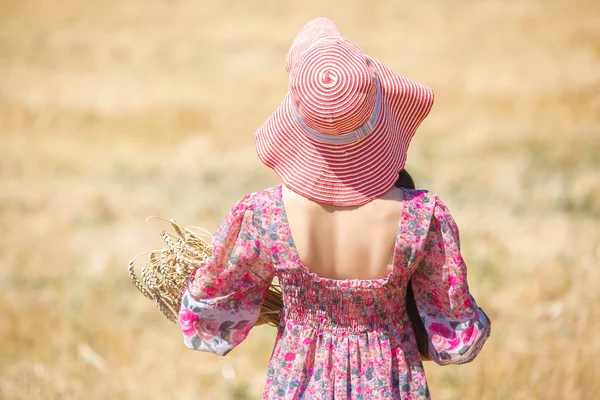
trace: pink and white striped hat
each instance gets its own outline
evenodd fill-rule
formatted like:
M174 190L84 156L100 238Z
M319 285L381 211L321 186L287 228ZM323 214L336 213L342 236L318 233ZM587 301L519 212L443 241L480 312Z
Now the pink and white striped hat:
M393 187L399 172L404 168L409 144L418 126L431 110L434 98L432 89L412 81L395 73L381 63L369 57L360 49L344 37L333 22L324 18L318 18L306 24L294 41L287 57L286 68L289 75L289 91L282 103L255 134L257 153L264 164L274 169L286 186L297 193L316 202L342 206L355 206L364 204L383 195Z

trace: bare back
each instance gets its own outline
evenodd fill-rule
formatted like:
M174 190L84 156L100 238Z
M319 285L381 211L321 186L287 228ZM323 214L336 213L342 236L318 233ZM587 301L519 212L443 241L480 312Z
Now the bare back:
M395 187L382 197L361 206L353 207L339 207L313 202L282 186L282 195L293 239L302 262L312 272L322 277L339 280L354 279L376 279L386 277L389 272L388 266L393 263L393 252L396 241L397 231L402 212L403 191Z

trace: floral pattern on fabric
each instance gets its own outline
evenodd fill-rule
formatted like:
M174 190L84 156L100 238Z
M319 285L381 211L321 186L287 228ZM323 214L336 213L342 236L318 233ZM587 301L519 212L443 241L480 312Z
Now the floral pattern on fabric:
M421 260L412 276L412 283L416 304L430 339L430 354L433 360L440 365L470 362L477 354L477 348L482 346L490 333L490 324L485 314L479 308L469 292L467 280L467 267L460 253L460 241L458 228L448 209L437 197L430 224L426 242Z
M248 207L248 195L243 200L233 207L213 236L213 250L211 262L195 271L194 275L189 281L183 296L179 319L179 323L183 333L185 345L191 349L210 352L223 356L244 340L258 318L261 306L274 274L270 258L266 258L261 243L257 238L252 209Z
M474 358L489 335L490 322L469 293L464 262L460 254L458 230L445 205L434 195L425 191L404 190L403 212L398 228L393 268L386 278L371 280L334 280L316 276L300 260L289 227L281 195L281 185L245 197L227 215L214 236L212 261L196 271L185 291L179 320L185 343L189 348L224 355L246 338L257 317L272 279L277 275L282 291L284 308L268 371L262 399L429 399L429 391L411 324L405 309L406 285L412 275L416 303L429 335L432 359L440 364L468 362Z

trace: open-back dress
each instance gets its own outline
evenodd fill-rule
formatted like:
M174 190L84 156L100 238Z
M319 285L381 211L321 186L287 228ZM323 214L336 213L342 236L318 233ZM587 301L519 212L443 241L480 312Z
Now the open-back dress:
M196 271L184 293L179 321L186 345L192 349L224 355L245 339L257 319L266 293L274 277L278 278L283 295L284 308L268 371L262 399L369 399L429 399L429 391L411 323L405 309L406 286L411 277L416 304L428 334L431 358L440 365L469 362L476 356L490 333L490 322L469 292L466 266L460 253L459 231L447 208L437 196L426 191L403 189L402 213L398 226L392 266L387 277L373 280L335 280L316 276L301 262L291 234L282 198L281 185L244 197L226 216L214 236L212 261Z

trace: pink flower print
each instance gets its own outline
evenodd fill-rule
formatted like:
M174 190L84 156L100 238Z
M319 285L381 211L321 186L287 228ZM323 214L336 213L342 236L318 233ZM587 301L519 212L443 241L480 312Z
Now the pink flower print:
M464 330L461 336L462 336L462 341L465 343L469 343L471 340L471 336L473 336L473 332L475 329L475 324L471 325L471 326Z
M232 300L236 301L240 300L244 298L244 293L240 292L236 292L231 298L232 298Z
M386 373L389 373L389 369L384 366L385 365L379 364L376 367L375 371L375 375L381 376L385 376Z
M285 361L290 362L294 361L296 357L296 354L292 352L287 352L284 357Z
M454 339L456 336L456 332L449 327L443 324L439 323L432 323L430 326L429 330L435 334L436 334L440 335L446 339Z
M469 297L464 301L463 305L466 309L467 308L471 307L472 303L472 301L470 297Z
M461 254L459 253L455 255L454 254L453 260L456 265L462 265L464 262L464 260Z
M451 287L453 287L458 284L458 280L456 276L452 276L448 277L448 282Z
M445 349L446 344L446 340L443 336L436 334L432 334L430 338L432 344L437 351L441 351Z
M203 318L204 319L199 319L194 322L193 326L198 337L204 341L210 341L214 339L219 333L219 324L217 320L213 319Z
M279 252L279 248L278 250L277 246L272 246L271 251L274 254L278 254Z
M438 297L434 294L432 301L436 307L440 310L444 309L444 305L443 304Z
M184 335L189 337L194 335L195 331L194 324L198 317L195 313L188 309L182 309L179 314L179 324L181 328Z
M453 350L457 349L460 345L461 344L461 340L459 336L456 336L454 339L450 340L448 340L444 349L445 350Z
M306 337L308 338L305 338L303 342L305 346L306 345L307 346L311 344L312 340L313 339Z
M205 295L209 298L215 297L215 296L223 286L225 282L223 278L218 278L213 281L211 285L205 289L204 290Z
M206 296L207 296L210 298L214 297L217 291L216 287L214 286L209 286L205 291Z
M225 282L223 278L218 278L213 281L213 286L216 288L220 288Z
M448 350L454 350L460 345L461 341L460 337L456 335L456 332L449 327L443 324L437 323L431 323L429 330L432 333L431 338L432 343L437 351Z
M231 336L231 341L230 341L232 345L236 345L242 342L248 335L252 326L250 326L234 331Z

